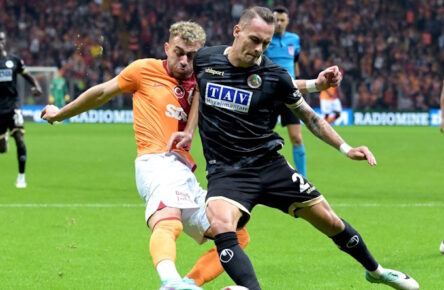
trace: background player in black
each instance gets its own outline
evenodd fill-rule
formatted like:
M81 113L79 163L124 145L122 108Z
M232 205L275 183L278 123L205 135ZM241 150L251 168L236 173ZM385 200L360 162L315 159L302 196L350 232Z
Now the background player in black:
M207 215L215 235L215 243L224 269L235 282L252 290L260 288L250 260L239 246L235 232L236 228L244 226L253 207L260 203L283 211L291 215L305 219L320 231L332 239L339 248L353 257L364 266L367 280L374 283L383 283L397 289L419 289L419 285L415 280L400 272L382 268L371 255L360 235L352 226L339 218L316 188L294 170L282 156L276 152L282 147L282 139L273 132L270 119L272 104L277 101L283 101L306 125L313 134L354 160L366 160L372 166L376 165L376 161L372 153L364 146L352 148L338 135L328 123L318 116L304 100L288 73L261 55L270 41L274 31L274 19L270 9L262 7L255 7L245 10L233 31L234 41L231 47L217 47L203 48L197 53L194 66L200 92L199 107L199 127L206 160L208 174ZM330 82L339 77L335 71L316 79L316 88L321 89L323 78ZM188 142L194 129L187 128L191 133L182 135Z
M23 62L20 58L8 53L5 48L6 44L6 34L0 31L0 153L7 153L8 145L8 135L7 131L9 128L9 134L15 139L17 150L17 155L19 167L19 173L16 182L16 188L26 188L25 174L26 154L26 147L24 141L24 130L23 117L20 108L20 100L17 91L17 74L21 74L25 80L29 82L32 87L32 91L34 95L41 95L41 90L39 85L33 76L27 73Z

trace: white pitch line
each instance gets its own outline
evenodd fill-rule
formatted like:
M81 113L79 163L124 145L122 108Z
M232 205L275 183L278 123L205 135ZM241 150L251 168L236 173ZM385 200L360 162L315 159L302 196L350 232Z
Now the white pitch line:
M145 204L139 203L108 204L96 203L30 203L0 203L0 208L140 208L145 207ZM361 203L332 203L331 205L333 208L338 207L380 207L405 208L411 208L444 207L444 203L436 202L430 202L426 203Z
M14 203L8 204L4 203L0 203L0 208L140 208L146 206L143 204L111 204L89 203L77 203L73 204L69 203L63 204L65 203L59 203L55 204L49 203Z
M428 203L401 203L397 204L377 203L342 203L332 204L332 207L395 207L399 208L424 207L443 207L444 203L440 203L430 202Z

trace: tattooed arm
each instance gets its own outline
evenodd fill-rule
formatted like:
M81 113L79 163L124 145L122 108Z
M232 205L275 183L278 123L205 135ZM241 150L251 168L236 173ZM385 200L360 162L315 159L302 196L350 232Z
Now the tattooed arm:
M339 149L350 158L354 160L367 160L369 164L373 166L376 165L376 161L373 155L370 151L366 146L362 146L354 148L350 148L341 137L330 125L330 124L316 114L312 108L303 100L298 106L288 106L292 111L307 127L314 135L328 144L339 150ZM349 147L346 149L342 149L342 147Z
M323 118L319 117L309 105L304 101L303 101L301 105L296 108L289 107L292 111L307 127L314 135L328 144L339 150L340 145L344 143L344 141L332 127Z

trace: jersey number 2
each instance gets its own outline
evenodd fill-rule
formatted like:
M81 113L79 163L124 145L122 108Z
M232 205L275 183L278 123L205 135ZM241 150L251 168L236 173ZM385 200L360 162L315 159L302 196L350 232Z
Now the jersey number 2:
M295 182L297 181L299 183L300 191L300 192L304 192L308 190L310 188L310 184L305 182L305 181L301 174L295 173L292 176L292 181Z

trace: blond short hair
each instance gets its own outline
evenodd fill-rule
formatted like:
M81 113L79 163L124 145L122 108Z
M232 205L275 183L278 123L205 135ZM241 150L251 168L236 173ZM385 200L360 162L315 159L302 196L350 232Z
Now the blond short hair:
M184 40L188 42L199 42L204 47L206 39L206 34L203 28L198 24L194 22L188 21L180 21L172 24L169 30L170 35L170 39L177 36L181 37Z

